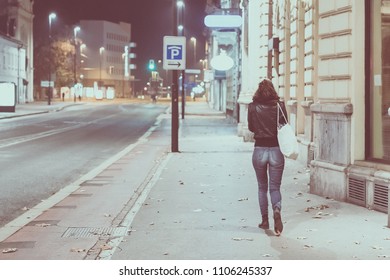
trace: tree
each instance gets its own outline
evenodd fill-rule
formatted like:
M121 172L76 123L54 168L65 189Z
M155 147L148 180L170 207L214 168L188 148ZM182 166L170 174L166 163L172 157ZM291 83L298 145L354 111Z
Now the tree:
M66 86L70 87L73 86L73 64L74 60L73 59L75 50L73 44L66 38L59 38L57 41L53 42L52 48L53 62L55 66L56 80L58 87Z
M49 77L49 71L56 76L54 78L55 87L58 88L65 86L72 87L74 80L73 75L74 71L73 68L75 49L72 39L72 29L69 27L65 27L61 33L54 34L49 45L49 38L43 39L34 46L34 84L39 86L41 81L47 81Z

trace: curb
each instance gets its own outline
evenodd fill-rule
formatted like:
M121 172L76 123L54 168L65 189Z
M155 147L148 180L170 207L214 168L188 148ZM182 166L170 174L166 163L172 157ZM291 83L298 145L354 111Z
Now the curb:
M28 113L23 113L19 114L15 113L15 115L5 116L0 116L0 119L10 119L20 117L36 115L40 114L44 114L54 112L58 112L63 110L68 107L80 105L84 105L87 103L79 103L77 104L71 104L65 105L61 107L52 109L53 110L45 110Z

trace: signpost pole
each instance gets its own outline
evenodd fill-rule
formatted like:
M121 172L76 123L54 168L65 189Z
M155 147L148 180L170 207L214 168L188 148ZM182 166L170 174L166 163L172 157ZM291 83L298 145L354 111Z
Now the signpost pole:
M185 70L182 70L182 86L181 84L182 88L182 112L181 116L182 114L182 119L186 118L185 117L185 104L186 100L185 91Z
M178 143L179 118L178 101L178 70L171 70L173 71L172 76L172 87L171 110L171 151L174 152L179 152ZM177 5L176 0L173 1L173 36L177 36Z

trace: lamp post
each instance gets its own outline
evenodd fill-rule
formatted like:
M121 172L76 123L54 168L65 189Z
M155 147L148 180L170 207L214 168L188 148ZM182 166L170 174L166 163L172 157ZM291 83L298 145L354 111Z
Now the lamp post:
M183 0L178 0L177 5L177 6L180 10L180 12L178 14L179 21L178 29L179 35L184 36L184 12L185 4ZM181 94L181 100L182 98L181 107L181 118L184 119L185 117L185 97L186 99L185 92L185 70L182 70L181 75L181 89L182 87Z
M201 79L204 80L204 73L207 68L207 59L201 59L199 60L201 67L201 71L202 75Z
M100 62L99 66L100 70L99 79L99 86L101 86L102 80L102 55L105 49L104 47L100 47L99 51L100 55Z
M55 13L51 13L48 18L49 22L49 61L48 65L49 69L49 82L48 89L49 87L48 98L48 105L51 105L51 28L52 20L56 18L56 14Z
M196 45L197 39L195 37L191 37L190 39L193 44L194 52L194 67L195 67L197 63L196 62Z
M75 50L74 57L74 83L76 86L77 82L77 73L76 69L77 63L77 32L81 31L79 26L76 26L74 29L74 52Z
M179 152L179 141L178 137L179 123L178 116L179 118L178 97L178 70L172 70L172 84L171 111L171 152ZM173 36L178 36L178 1L176 0L173 3Z

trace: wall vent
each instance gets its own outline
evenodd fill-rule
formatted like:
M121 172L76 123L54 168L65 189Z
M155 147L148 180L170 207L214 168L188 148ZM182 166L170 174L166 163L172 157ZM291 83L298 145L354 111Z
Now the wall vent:
M388 198L389 184L384 182L375 182L374 187L374 209L382 212L387 213L388 211Z
M347 198L348 202L350 202L361 206L366 207L366 181L364 178L356 176L352 176L350 175L348 179L348 193Z

